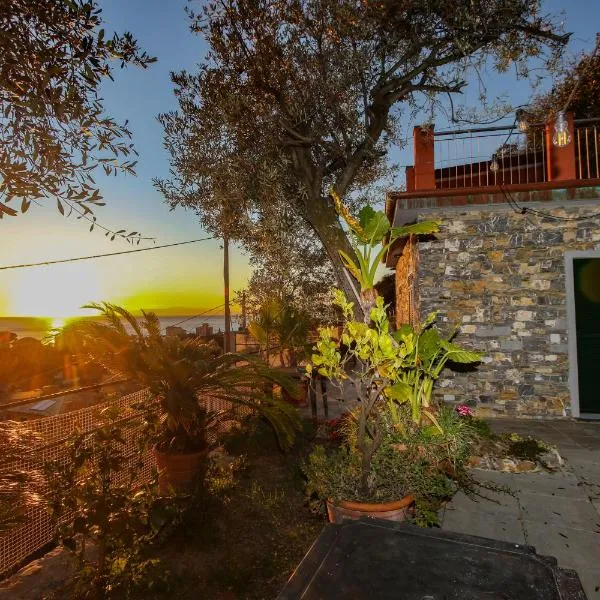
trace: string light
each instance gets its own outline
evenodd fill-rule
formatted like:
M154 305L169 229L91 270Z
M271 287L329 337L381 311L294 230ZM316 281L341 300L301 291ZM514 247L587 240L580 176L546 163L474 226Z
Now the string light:
M568 145L571 141L571 137L567 120L564 111L559 111L557 114L554 125L554 132L552 140L553 145L560 148Z
M569 126L565 114L581 85L584 78L584 73L580 72L577 80L569 96L562 109L558 111L556 117L554 125L554 134L552 140L553 145L560 148L568 145L571 141L571 134L569 130ZM592 64L600 50L600 34L596 34L596 43L593 51L589 56L589 64Z
M489 167L489 169L492 173L496 173L499 171L500 167L499 163L497 159L497 155L493 154Z
M525 132L529 129L529 125L526 112L522 109L518 109L516 112L516 125L520 131Z

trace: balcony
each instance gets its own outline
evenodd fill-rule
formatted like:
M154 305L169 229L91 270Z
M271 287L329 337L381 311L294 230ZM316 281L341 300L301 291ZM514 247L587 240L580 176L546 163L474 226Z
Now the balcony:
M554 122L532 124L525 132L513 126L502 126L443 131L435 131L433 127L415 127L413 132L414 154L414 165L406 168L406 191L388 194L388 211L394 206L406 210L429 207L457 206L469 204L494 204L507 202L507 194L516 194L521 202L553 200L556 190L567 190L562 197L579 198L589 195L582 189L600 186L600 119L574 119L572 114L566 113L571 142L565 147L553 146Z

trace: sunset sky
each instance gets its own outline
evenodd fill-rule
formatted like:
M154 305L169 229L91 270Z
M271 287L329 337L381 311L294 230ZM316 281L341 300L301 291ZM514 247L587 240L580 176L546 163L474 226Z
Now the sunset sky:
M113 229L135 230L156 238L156 245L206 237L194 215L181 210L170 212L151 182L152 177L168 175L168 157L162 146L162 130L155 117L159 113L174 109L175 102L168 72L185 68L192 70L206 52L201 38L189 32L183 0L100 0L107 30L131 30L148 53L158 57L158 62L146 70L131 68L115 71L115 83L107 82L102 89L106 111L119 120L129 119L136 147L140 154L136 177L96 177L108 205L96 211L99 222ZM130 309L178 307L193 309L207 309L222 303L222 253L216 240L179 247L59 265L0 271L0 316L22 316L39 315L61 317L81 314L79 307L86 302L106 300L123 304ZM89 232L85 221L61 217L52 201L41 207L33 205L26 215L0 220L0 266L127 250L131 247L124 240L111 242L99 231ZM564 13L567 31L575 32L568 51L573 53L592 49L598 21L588 17L597 13L597 0L554 0L543 3L547 12ZM525 103L531 94L527 82L515 82L512 74L506 77L490 77L489 90L492 95L504 94L515 104ZM231 265L232 290L243 288L250 273L246 257L234 250ZM401 152L393 152L392 159L399 164L412 163L411 146ZM466 103L476 103L476 89L471 89L465 96ZM415 123L406 123L408 132ZM440 118L437 126L445 126ZM400 184L402 170L398 170Z

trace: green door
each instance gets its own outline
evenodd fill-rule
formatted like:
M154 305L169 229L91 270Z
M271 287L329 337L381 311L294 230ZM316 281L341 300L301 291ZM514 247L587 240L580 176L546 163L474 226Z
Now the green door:
M600 258L573 258L573 265L575 311L576 325L577 361L579 398L579 409L581 414L600 414Z

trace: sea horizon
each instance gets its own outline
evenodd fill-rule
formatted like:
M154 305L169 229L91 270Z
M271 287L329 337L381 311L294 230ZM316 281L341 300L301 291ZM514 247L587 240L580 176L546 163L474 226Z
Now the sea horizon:
M29 317L25 316L13 317L0 317L0 332L12 332L20 338L29 337L40 340L48 336L52 331L57 329L59 322L63 324L78 319L98 319L102 317L94 316L72 317L59 318L51 317ZM179 326L189 333L194 333L196 328L206 323L212 326L216 334L220 328L222 332L225 327L224 315L205 315L196 316L181 314L182 315L158 316L162 329L171 326ZM238 330L238 315L232 315L232 330Z

